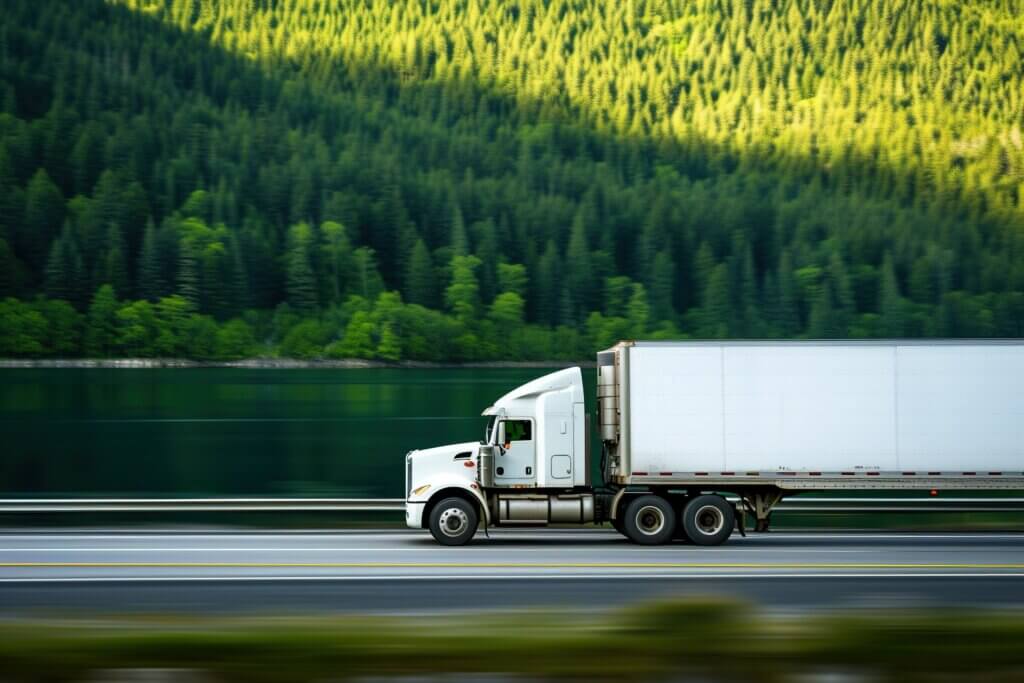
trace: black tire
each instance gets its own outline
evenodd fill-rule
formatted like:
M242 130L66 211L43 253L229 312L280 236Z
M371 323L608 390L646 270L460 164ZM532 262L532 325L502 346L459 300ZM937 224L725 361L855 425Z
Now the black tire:
M722 544L729 538L735 526L735 515L733 507L722 497L718 495L709 494L698 496L690 500L685 506L682 513L682 524L686 535L691 542L698 545L710 546Z
M644 545L661 545L671 541L675 532L676 522L676 512L668 501L656 495L644 495L633 500L627 505L623 521L626 536L636 543Z
M627 536L623 520L621 514L617 518L610 520L610 524L616 531L624 536Z
M461 497L451 497L442 500L432 508L429 519L429 528L432 535L438 543L448 546L459 546L467 544L474 537L479 521L476 506Z

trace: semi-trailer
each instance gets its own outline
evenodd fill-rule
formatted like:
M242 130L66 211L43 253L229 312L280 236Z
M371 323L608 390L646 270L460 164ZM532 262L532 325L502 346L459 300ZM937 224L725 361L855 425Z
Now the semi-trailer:
M487 421L483 440L412 451L406 455L406 523L411 528L426 528L443 545L465 545L480 527L607 523L636 543L654 545L681 539L700 545L720 545L751 518L754 531L768 531L773 507L784 497L804 492L893 490L960 491L1024 488L1024 342L1014 340L880 341L621 342L597 354L595 433L600 442L600 463L591 463L591 415L586 407L582 370L576 366L550 373L510 391L483 411Z

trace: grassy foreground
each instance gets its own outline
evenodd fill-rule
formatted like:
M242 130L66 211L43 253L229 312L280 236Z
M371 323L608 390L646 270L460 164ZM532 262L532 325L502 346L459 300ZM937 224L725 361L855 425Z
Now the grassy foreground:
M206 680L247 681L299 681L352 678L362 676L413 677L449 672L471 674L493 672L534 679L641 680L697 675L703 680L748 680L781 681L847 674L858 680L1024 680L1024 614L937 610L784 616L762 614L739 602L710 599L660 602L609 613L531 613L418 617L250 618L106 618L77 621L8 623L0 628L0 680L85 680L112 669L190 669Z

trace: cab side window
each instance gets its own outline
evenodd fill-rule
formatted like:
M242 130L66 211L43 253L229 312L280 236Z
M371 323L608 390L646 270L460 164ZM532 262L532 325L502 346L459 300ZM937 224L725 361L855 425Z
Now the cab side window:
M528 420L508 420L505 424L506 441L528 441L532 440L532 423Z

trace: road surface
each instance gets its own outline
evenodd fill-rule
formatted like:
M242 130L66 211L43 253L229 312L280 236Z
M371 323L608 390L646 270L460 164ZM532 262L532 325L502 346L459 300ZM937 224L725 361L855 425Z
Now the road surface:
M400 531L252 532L181 532L32 530L0 532L0 616L73 612L130 612L296 613L361 611L407 613L443 610L569 606L600 607L671 595L734 596L772 608L795 609L945 605L1024 606L1024 533L956 533L776 532L732 538L724 547L702 548L681 544L654 548L635 546L610 530L497 530L464 548L437 546L426 532Z

